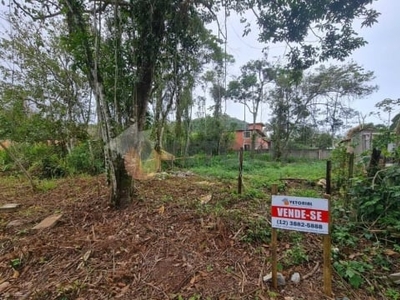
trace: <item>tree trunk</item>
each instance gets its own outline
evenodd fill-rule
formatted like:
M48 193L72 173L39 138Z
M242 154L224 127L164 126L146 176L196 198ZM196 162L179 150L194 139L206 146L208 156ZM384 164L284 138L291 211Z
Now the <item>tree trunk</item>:
M282 150L280 138L279 138L277 139L276 139L274 144L273 146L273 150L274 160L276 161L280 161L282 157Z
M157 159L159 160L157 163L156 173L157 172L161 172L161 168L162 162L161 164L162 146L162 142L164 130L164 125L160 125L157 127L156 136L156 143L154 148L158 155ZM164 124L164 121L163 122Z
M186 118L186 122L187 126L186 131L186 135L184 151L184 155L185 159L189 154L190 138L191 130L192 109L192 107L186 109L190 110L190 113L187 113Z
M256 122L257 112L253 112L253 125L251 137L251 157L254 158L255 151L256 139L256 133L255 126Z
M103 82L100 70L98 64L98 48L99 50L98 29L94 26L95 37L94 44L90 42L92 40L88 30L89 26L83 15L83 10L80 3L75 0L66 0L63 4L67 12L67 22L69 31L70 39L81 44L84 51L84 57L74 59L81 59L86 68L86 73L91 88L94 94L96 102L98 119L100 126L101 135L104 146L104 152L105 164L108 177L108 181L111 186L110 199L111 206L118 207L125 202L129 202L132 194L132 177L127 174L123 157L116 149L111 149L111 139L116 137L115 129L112 125L112 119L105 94Z
M373 177L379 169L379 162L381 154L381 151L375 148L373 148L371 155L370 161L368 167L367 174L368 172L368 177Z
M104 88L99 75L92 77L93 82L92 83L95 88L95 97L98 110L98 115L101 132L102 140L104 144L104 152L106 169L107 171L108 181L111 187L110 196L110 202L112 206L117 207L130 202L133 194L133 179L127 172L123 155L116 149L111 149L112 131L111 122L111 118L105 106L107 105L104 92Z
M115 182L112 186L110 197L110 203L117 207L130 203L132 198L134 189L133 188L133 180L131 176L127 173L125 165L125 161L121 154L117 153L113 153L113 158L112 165L115 173L110 174Z

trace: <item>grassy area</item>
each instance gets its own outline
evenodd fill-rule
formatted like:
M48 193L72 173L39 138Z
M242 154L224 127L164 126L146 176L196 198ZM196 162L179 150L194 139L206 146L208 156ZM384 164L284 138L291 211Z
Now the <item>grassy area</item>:
M246 152L245 154L243 165L243 176L244 184L249 188L256 188L269 187L272 183L283 184L280 179L289 178L297 178L312 181L316 181L325 177L326 161L320 161L292 160L290 163L272 162L268 154L257 154L253 159ZM209 176L224 180L232 181L238 179L239 161L237 154L232 154L223 156L209 157L198 157L191 160L188 164L190 169L196 173L205 176Z
M325 176L326 161L291 160L291 163L273 162L268 154L258 154L251 158L249 153L245 153L243 165L244 192L238 196L236 187L239 170L239 159L237 154L233 154L210 157L206 156L197 156L186 162L190 170L202 176L216 179L220 182L224 182L228 188L225 196L218 200L217 204L209 205L209 209L205 214L227 217L231 221L233 228L237 225L245 228L243 240L250 243L269 243L270 234L269 213L270 188L272 184L278 184L280 191L288 195L307 197L321 197L324 191L316 186L316 182ZM288 178L293 179L300 179L298 184L294 183L286 184ZM285 235L291 233L281 232Z

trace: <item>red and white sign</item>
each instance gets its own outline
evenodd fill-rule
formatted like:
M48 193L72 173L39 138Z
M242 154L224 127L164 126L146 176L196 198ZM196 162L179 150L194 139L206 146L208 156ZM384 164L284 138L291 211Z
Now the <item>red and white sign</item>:
M272 227L282 229L299 231L322 234L329 234L329 203L327 199L311 198L301 197L281 196L273 195L272 198L271 210L272 222Z

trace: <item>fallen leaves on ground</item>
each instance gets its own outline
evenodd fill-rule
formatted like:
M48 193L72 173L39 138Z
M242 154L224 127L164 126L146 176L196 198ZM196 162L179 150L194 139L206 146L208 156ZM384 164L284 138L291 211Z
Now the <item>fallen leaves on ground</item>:
M123 209L118 210L108 207L108 191L103 177L70 178L57 181L57 188L46 192L34 193L24 184L2 186L0 181L0 204L11 203L20 203L23 207L13 212L2 213L0 225L0 287L3 299L97 299L186 299L192 296L210 299L270 299L270 295L277 295L277 299L296 299L319 300L324 299L322 292L322 269L314 270L315 261L281 271L288 279L293 272L312 275L298 285L288 283L283 290L273 291L269 284L263 282L261 278L271 270L269 245L264 243L249 243L242 240L248 226L239 219L238 215L249 210L249 202L237 201L221 215L211 212L218 201L226 201L232 196L224 185L214 182L208 184L206 180L193 176L180 177L168 176L164 180L154 179L136 183L137 193L133 202ZM62 217L56 227L35 231L30 229L48 216L55 213L63 213ZM249 221L267 217L267 207L248 213ZM314 248L312 259L322 259L322 249ZM320 238L310 235L310 245L320 245ZM281 253L290 247L290 242L283 240L280 245ZM11 267L10 261L20 259L17 271ZM14 220L22 220L18 225L7 227L8 223ZM340 294L339 285L335 285L336 295Z

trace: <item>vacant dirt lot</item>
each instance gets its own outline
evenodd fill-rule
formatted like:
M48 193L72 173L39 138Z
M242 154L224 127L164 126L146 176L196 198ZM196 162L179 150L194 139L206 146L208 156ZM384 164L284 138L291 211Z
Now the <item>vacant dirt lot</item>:
M271 270L269 244L250 238L251 225L262 219L266 222L269 194L265 200L254 204L248 199L239 198L232 193L234 187L188 174L166 175L137 184L137 196L132 204L118 211L108 207L106 187L104 177L72 178L59 180L51 190L33 193L23 181L0 178L0 204L18 203L22 206L14 212L0 212L0 299L308 299L325 299L322 293L322 254L319 236L311 235L303 239L308 250L309 262L281 270L287 280L287 285L277 292L261 279ZM333 285L336 298L346 296L352 299L374 299L362 294L353 295L340 278L336 278ZM61 213L62 217L55 227L41 230L32 230L33 226L49 215ZM296 285L289 282L290 275L296 271L309 277ZM293 245L284 236L279 236L280 255ZM8 225L12 221L21 221L13 226Z

